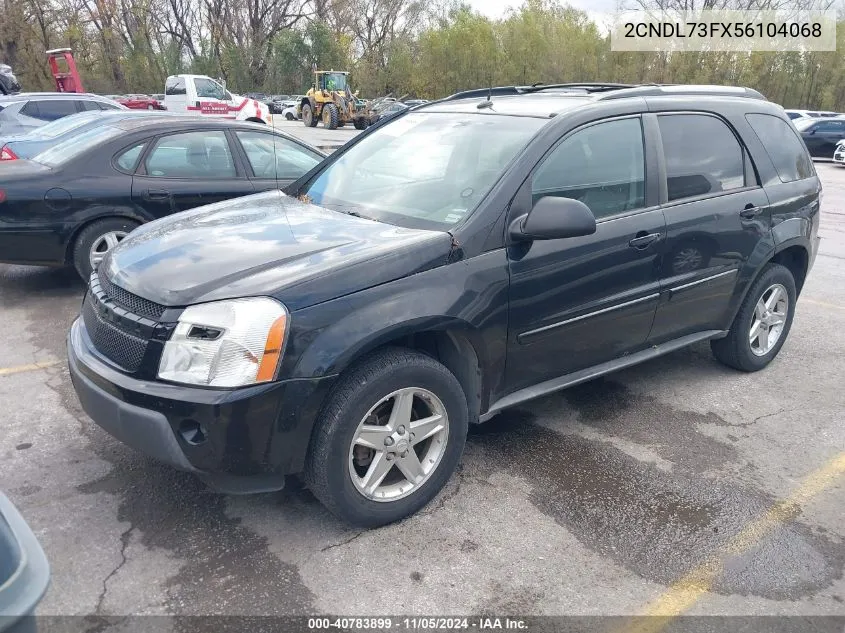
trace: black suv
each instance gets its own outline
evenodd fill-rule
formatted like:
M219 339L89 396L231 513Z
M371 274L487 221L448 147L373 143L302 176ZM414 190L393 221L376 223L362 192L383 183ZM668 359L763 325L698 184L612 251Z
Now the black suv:
M742 371L760 370L776 356L789 333L799 293L817 252L821 186L804 145L782 109L742 87L559 85L469 91L398 114L356 138L285 189L203 207L141 226L106 257L91 280L81 315L69 331L69 365L82 406L99 425L132 447L198 475L223 492L279 490L286 474L302 472L315 495L341 518L371 527L400 519L424 506L444 485L460 461L468 425L483 422L503 409L706 339L719 360Z

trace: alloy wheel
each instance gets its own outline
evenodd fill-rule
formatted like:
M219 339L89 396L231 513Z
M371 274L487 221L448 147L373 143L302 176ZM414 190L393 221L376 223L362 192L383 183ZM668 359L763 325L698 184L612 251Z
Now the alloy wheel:
M124 231L111 231L100 236L94 240L89 252L89 258L92 269L96 269L105 256L109 252L121 241L125 238L128 233Z
M349 474L357 490L368 499L381 502L395 501L411 494L426 482L436 470L444 454L449 434L449 422L445 407L440 399L430 391L416 386L398 390L386 396L370 409L358 425L349 451L348 462Z
M769 353L777 343L782 335L787 318L789 306L789 298L786 288L780 284L774 284L763 292L756 305L749 334L749 340L752 353L758 356L763 356Z

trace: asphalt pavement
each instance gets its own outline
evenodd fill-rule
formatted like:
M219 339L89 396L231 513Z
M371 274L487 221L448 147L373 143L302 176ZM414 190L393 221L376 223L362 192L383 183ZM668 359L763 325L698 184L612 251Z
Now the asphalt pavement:
M507 411L471 432L459 472L426 510L399 524L369 531L355 530L332 517L295 478L283 492L243 497L213 494L194 478L141 456L100 430L81 412L65 367L65 334L79 309L84 287L73 271L0 265L0 404L0 485L29 521L50 558L54 579L38 613L107 616L138 614L462 614L627 615L641 613L845 615L845 260L845 168L817 164L824 186L821 250L800 299L792 331L778 358L764 371L746 375L717 364L705 343ZM309 130L299 123L287 125L315 144L349 138L354 130Z

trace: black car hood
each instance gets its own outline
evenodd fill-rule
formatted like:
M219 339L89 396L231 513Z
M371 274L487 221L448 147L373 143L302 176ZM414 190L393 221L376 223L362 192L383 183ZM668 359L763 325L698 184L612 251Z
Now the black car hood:
M452 244L450 233L402 228L325 209L273 191L210 205L152 222L137 229L104 260L100 268L113 283L137 295L166 306L184 306L200 302L247 296L268 295L281 299L291 311L445 264Z

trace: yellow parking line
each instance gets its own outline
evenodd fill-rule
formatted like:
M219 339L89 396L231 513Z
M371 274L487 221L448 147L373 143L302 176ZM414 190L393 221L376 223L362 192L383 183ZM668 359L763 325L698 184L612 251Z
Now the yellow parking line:
M695 569L670 586L668 590L646 606L641 615L650 617L637 618L631 626L624 629L625 633L657 633L665 628L671 620L688 610L706 593L711 590L714 582L722 572L724 560L738 555L749 550L776 528L787 523L800 514L801 506L834 484L838 477L845 472L845 451L806 477L787 498L778 502L763 515L753 521Z
M802 299L800 303L808 303L814 305L835 309L841 310L845 310L845 306L835 304L826 302L823 302L806 299Z
M51 361L47 361L24 365L2 368L0 368L0 376L4 376L37 370L54 366L64 362L57 360L53 360Z

